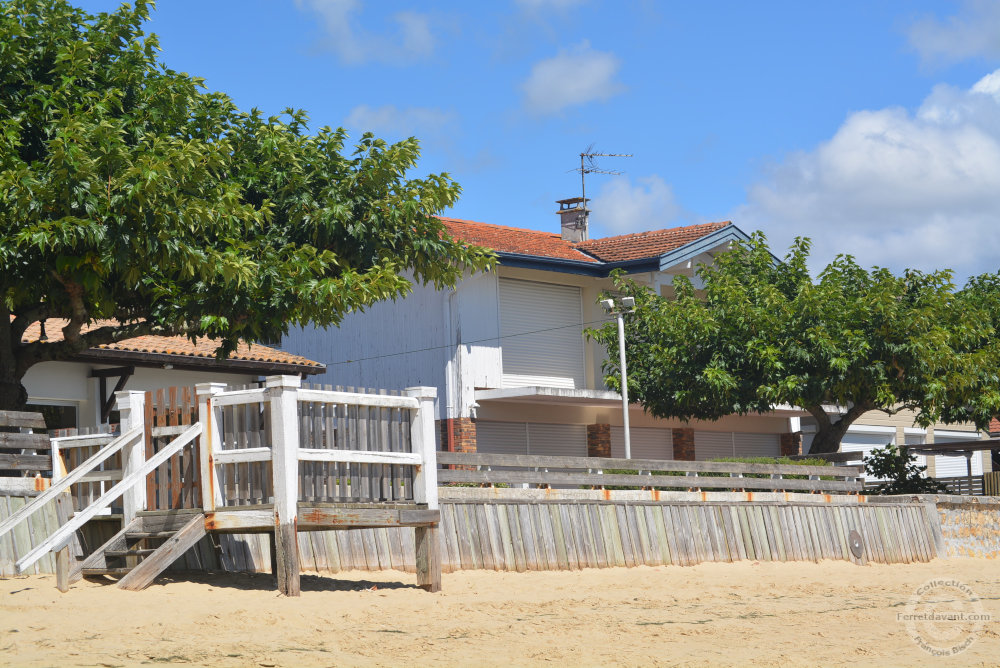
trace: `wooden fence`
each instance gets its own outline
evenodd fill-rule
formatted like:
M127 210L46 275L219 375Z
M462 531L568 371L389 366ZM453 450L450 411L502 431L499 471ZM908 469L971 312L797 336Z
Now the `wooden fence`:
M752 464L737 462L716 462L667 460L623 459L440 452L437 461L446 468L439 472L439 481L444 484L525 485L604 488L623 487L671 490L795 491L825 493L856 493L864 490L864 481L860 467Z

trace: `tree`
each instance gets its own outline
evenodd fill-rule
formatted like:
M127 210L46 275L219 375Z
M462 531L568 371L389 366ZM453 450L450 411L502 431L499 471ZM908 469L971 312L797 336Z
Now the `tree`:
M290 109L275 118L238 110L227 95L206 90L202 80L160 65L156 36L142 32L151 4L143 0L112 13L90 15L62 0L7 0L0 9L0 408L18 408L27 400L21 380L30 366L43 361L65 359L87 348L145 334L205 336L218 340L220 358L233 351L238 341L274 340L298 324L335 325L346 313L408 293L412 281L451 286L467 271L487 267L493 260L486 250L462 245L450 237L435 215L455 202L461 189L447 174L407 179L420 153L416 138L390 144L367 133L347 155L345 130L325 128L310 134L305 112ZM22 335L32 323L59 318L63 341L22 343Z
M900 277L883 268L863 269L849 256L839 256L813 280L807 268L809 240L798 238L782 263L769 252L764 235L758 233L697 270L705 289L699 290L684 276L675 277L675 298L662 298L618 272L614 278L617 289L636 298L636 312L628 317L626 330L629 394L655 417L714 420L729 414L764 413L783 403L804 408L816 419L817 429L810 452L836 452L848 427L867 411L878 410L891 415L905 409L916 410L918 423L973 421L983 429L1000 407L1000 342L995 335L1000 325L1000 279L994 275L976 277L962 290L955 290L949 270L926 273L907 269ZM605 371L609 386L620 390L616 327L611 323L589 333L609 350Z

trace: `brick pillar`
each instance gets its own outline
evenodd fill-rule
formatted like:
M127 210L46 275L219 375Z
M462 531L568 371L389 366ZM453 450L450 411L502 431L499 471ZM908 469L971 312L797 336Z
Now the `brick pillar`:
M587 436L588 456L610 458L611 456L611 425L606 423L596 423L587 426Z
M473 453L477 452L477 434L475 422L470 418L465 417L461 418L452 418L440 420L439 424L441 432L441 443L443 451Z
M780 434L780 454L784 456L802 455L802 439L800 431L799 432L785 433Z
M695 453L694 430L689 428L674 428L672 431L673 455L674 460L695 461Z

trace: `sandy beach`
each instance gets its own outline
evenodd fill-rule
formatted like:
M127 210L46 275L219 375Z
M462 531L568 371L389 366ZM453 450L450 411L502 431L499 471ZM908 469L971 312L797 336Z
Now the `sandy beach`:
M993 621L985 623L967 649L947 660L947 665L993 666L1000 652L1000 562L965 559L906 565L860 567L841 562L704 564L695 566L522 573L464 572L444 575L444 592L432 595L414 587L414 575L395 572L304 575L302 598L283 598L276 593L269 575L197 575L162 578L144 592L132 593L89 581L78 582L66 595L56 592L53 575L0 579L0 664L14 666L126 666L171 663L218 666L535 665L742 665L763 666L886 665L908 666L932 660L898 616L921 586L932 580L958 580L971 589Z

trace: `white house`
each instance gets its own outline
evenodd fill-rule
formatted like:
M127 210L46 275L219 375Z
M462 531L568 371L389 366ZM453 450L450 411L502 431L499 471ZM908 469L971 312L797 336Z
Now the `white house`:
M84 351L71 360L42 362L31 367L22 381L29 395L29 410L42 412L50 429L91 428L103 423L118 422L112 411L114 390L136 390L151 391L171 387L190 387L201 382L223 382L229 384L249 384L263 376L278 374L313 375L324 372L323 364L258 344L243 344L226 360L215 360L215 342L203 338L193 342L184 337L142 336L112 344L104 345ZM46 340L53 341L61 340L64 322L49 320L46 324ZM35 324L27 329L22 339L23 344L37 341L42 335L41 325Z
M624 455L620 396L604 387L601 370L605 350L583 337L583 329L609 318L596 302L601 291L612 288L608 273L617 267L662 294L671 294L674 275L693 276L697 264L712 262L714 255L748 236L728 221L589 240L585 212L577 199L560 201L561 234L447 218L441 219L455 238L495 250L500 259L496 271L468 276L452 291L417 286L408 298L376 305L363 313L349 315L338 328L295 330L281 342L282 350L323 362L327 369L317 382L356 387L401 388L413 385L437 386L442 448L447 450L564 455ZM731 416L715 422L684 422L653 419L635 405L630 410L632 457L694 459L739 455L769 455L799 452L799 418L807 414L797 409L779 410L760 416Z

